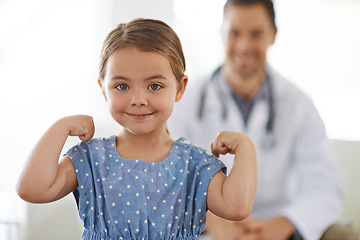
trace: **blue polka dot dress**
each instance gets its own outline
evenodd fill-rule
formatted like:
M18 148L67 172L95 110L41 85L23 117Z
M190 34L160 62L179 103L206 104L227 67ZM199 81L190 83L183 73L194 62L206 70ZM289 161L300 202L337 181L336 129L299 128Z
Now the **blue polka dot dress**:
M67 153L73 163L79 185L74 194L77 198L80 217L84 224L83 239L89 240L142 239L150 240L169 239L199 239L199 234L205 229L206 211L206 199L208 186L211 179L219 170L226 171L224 164L213 155L205 150L191 144L188 140L181 138L176 141L166 159L156 163L138 160L125 159L120 157L116 149L116 136L111 136L107 138L100 138L82 142L70 149Z

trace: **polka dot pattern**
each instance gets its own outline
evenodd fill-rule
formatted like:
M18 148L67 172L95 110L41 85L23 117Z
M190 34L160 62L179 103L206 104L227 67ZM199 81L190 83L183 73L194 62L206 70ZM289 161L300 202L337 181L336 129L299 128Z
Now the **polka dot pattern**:
M205 229L206 203L207 189L210 181L214 174L221 170L226 171L225 166L212 154L192 144L188 140L181 138L175 141L171 151L165 160L156 163L138 160L122 159L116 151L116 136L111 136L107 138L100 138L80 143L69 150L67 154L73 162L79 185L74 194L78 199L79 215L84 224L83 239L109 240L116 239L198 239L201 232Z

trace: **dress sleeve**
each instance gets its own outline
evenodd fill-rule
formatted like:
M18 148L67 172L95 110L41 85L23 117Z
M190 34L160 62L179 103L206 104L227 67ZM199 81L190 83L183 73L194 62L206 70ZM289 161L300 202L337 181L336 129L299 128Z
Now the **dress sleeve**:
M78 208L80 208L80 202L81 204L80 198L86 195L89 190L93 188L93 175L91 169L90 152L88 144L86 142L82 142L67 150L66 154L71 160L73 164L76 174L78 185L77 189L73 192Z
M194 222L199 221L200 223L199 230L201 232L205 230L206 219L207 205L206 203L207 199L208 187L210 182L212 178L217 172L221 170L226 174L226 168L224 164L211 153L203 149L199 149L196 153L193 154L194 159L193 164L189 169L190 175L194 176L193 182L192 187L193 185L194 191L193 189L195 199L194 204L194 212L193 214L194 218Z

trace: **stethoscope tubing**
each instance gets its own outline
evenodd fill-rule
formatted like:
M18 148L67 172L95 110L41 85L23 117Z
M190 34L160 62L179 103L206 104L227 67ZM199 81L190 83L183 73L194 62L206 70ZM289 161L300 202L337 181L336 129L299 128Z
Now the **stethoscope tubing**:
M220 86L218 74L219 74L222 66L219 66L204 83L201 92L199 105L198 112L198 119L201 121L204 116L205 103L210 85L215 83L215 89L217 96L220 101L221 107L221 120L225 123L227 119L228 115L228 108L226 104L224 94ZM271 79L268 73L266 75L269 81L270 88L269 101L269 114L268 119L266 125L266 131L264 137L262 141L262 145L267 148L273 147L275 143L275 139L273 129L274 128L275 108L274 96Z

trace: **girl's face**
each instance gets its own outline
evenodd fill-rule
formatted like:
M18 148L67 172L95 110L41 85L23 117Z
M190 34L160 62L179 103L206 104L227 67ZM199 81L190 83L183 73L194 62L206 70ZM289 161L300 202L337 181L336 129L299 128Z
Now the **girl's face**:
M106 74L103 81L99 80L99 84L108 103L111 114L115 121L121 125L127 130L136 135L143 135L151 133L155 131L165 131L165 123L172 113L175 102L180 100L185 90L188 78L184 76L180 85L176 80L167 58L159 54L153 52L143 51L133 47L118 50L111 54L108 60L106 68Z

